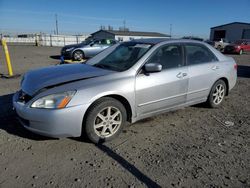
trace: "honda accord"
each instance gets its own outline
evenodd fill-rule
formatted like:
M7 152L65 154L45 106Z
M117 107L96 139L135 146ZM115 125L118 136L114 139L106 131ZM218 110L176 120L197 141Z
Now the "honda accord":
M187 106L205 102L211 107L218 107L234 86L237 78L237 65L233 59L222 54L206 43L191 40L149 39L138 39L113 45L86 62L86 64L63 65L53 66L27 72L21 82L21 90L16 93L13 98L13 104L21 123L26 129L39 134L54 137L79 137L84 134L94 143L110 140L117 136L127 122L133 123L141 119Z

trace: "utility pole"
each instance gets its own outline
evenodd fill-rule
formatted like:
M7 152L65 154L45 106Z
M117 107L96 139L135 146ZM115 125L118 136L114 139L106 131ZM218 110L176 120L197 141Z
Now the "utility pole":
M55 14L56 27L56 33L58 36L58 23L57 14Z
M170 24L170 38L172 38L172 24Z
M123 27L125 32L126 26L126 20L123 21Z

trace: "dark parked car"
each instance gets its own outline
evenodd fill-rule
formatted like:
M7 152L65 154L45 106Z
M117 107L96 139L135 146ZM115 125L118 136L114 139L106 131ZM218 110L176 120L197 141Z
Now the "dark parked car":
M226 46L224 50L225 53L236 53L241 55L244 52L250 51L250 39L241 39L243 40L239 40L235 42L232 44Z
M62 48L61 52L61 56L65 59L80 60L85 58L89 58L94 56L112 45L117 43L117 41L112 39L88 39L79 44L67 45Z
M208 44L209 44L214 47L215 46L215 42L210 40L205 40L207 41L203 41L206 42Z

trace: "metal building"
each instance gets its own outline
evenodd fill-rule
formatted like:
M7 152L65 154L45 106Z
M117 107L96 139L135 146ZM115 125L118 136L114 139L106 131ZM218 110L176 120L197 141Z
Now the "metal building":
M215 41L217 41L221 39L222 38L226 39L231 42L233 42L240 39L250 39L250 23L235 22L231 22L233 23L230 23L214 27L211 28L210 35L210 40Z
M129 31L111 30L100 30L96 32L91 34L92 38L99 39L106 39L104 38L111 39L115 39L119 41L126 41L135 39L146 38L170 38L170 35L154 32L145 32L133 31Z

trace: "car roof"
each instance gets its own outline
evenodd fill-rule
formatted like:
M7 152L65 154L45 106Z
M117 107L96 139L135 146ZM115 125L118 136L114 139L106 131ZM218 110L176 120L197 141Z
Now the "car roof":
M142 43L154 45L164 42L172 42L170 41L179 42L188 42L200 44L204 44L204 42L203 41L199 41L190 39L178 39L162 38L149 38L145 39L135 39L131 41L126 41L129 42Z
M154 45L162 42L169 41L173 40L174 39L164 38L149 38L145 39L135 39L130 42L143 43L150 44Z

